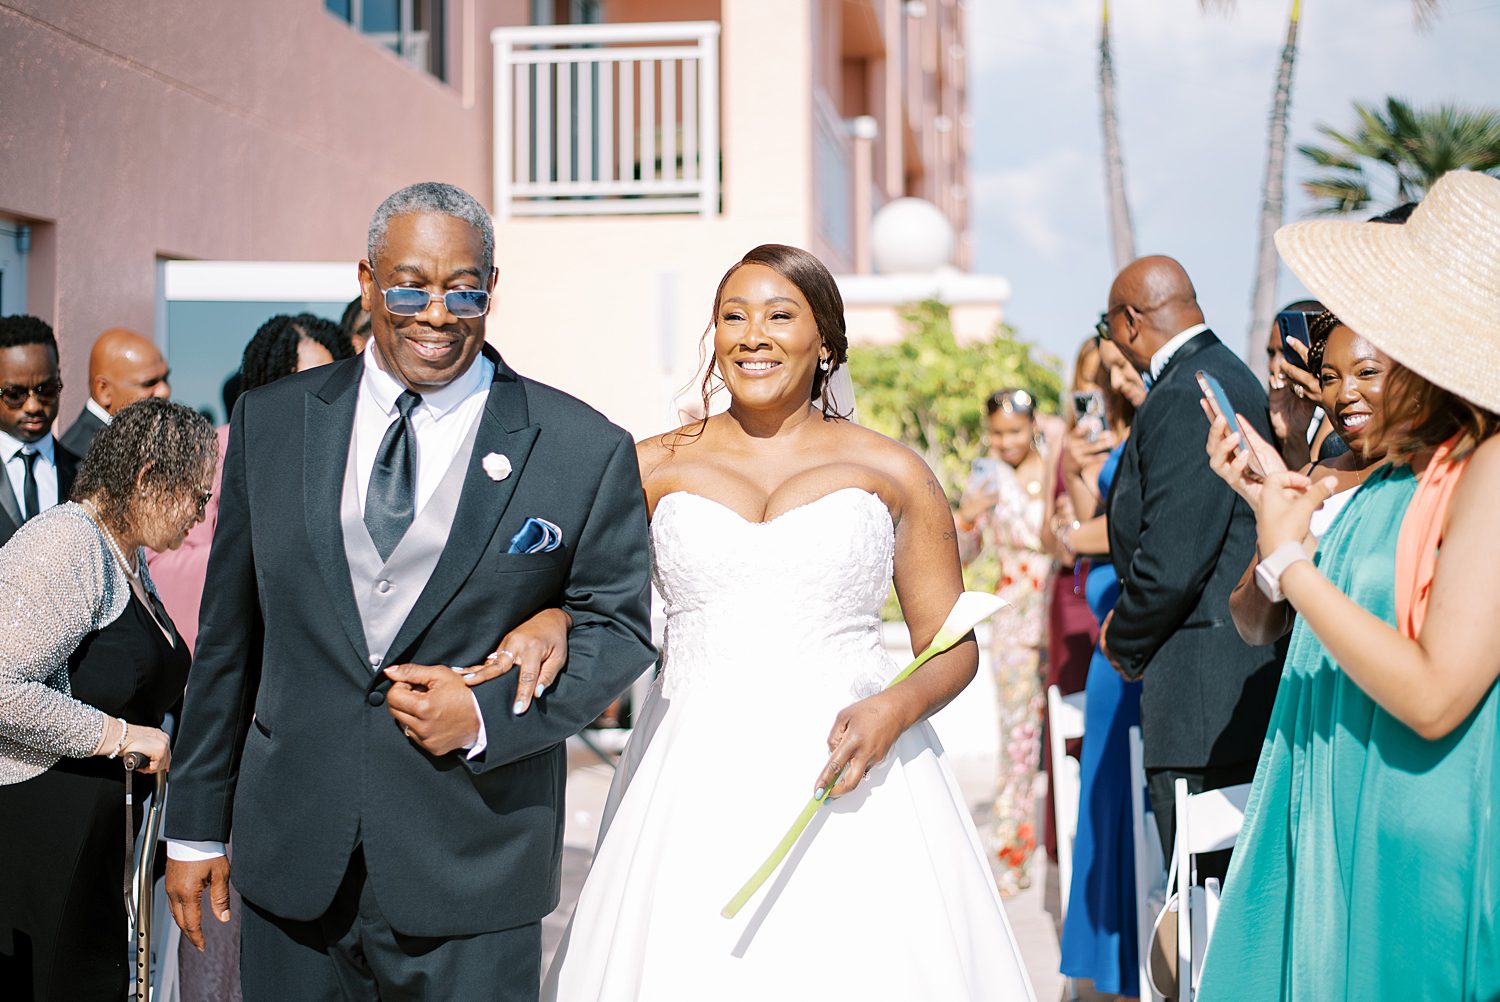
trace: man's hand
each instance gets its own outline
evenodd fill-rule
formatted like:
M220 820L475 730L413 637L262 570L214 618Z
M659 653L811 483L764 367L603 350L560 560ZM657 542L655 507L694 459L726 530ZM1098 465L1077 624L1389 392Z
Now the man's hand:
M224 855L215 858L199 861L182 861L168 858L166 866L165 887L172 916L185 936L200 952L205 948L201 926L201 899L205 888L210 890L210 908L220 924L230 921L229 861Z
M1114 656L1109 650L1107 637L1109 629L1112 623L1113 610L1111 610L1101 625L1099 636L1100 651L1115 670L1128 681L1134 681L1124 674Z
M480 723L474 698L461 676L448 667L405 664L385 668L385 674L394 681L387 694L388 711L409 739L433 756L440 756L471 746L477 738Z

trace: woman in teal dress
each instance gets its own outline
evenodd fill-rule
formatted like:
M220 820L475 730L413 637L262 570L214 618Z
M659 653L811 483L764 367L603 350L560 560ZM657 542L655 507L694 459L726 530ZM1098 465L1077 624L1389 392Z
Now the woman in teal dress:
M1210 462L1256 508L1263 586L1273 598L1285 596L1299 616L1203 972L1201 1000L1488 1000L1500 998L1500 819L1492 815L1500 796L1500 535L1493 517L1493 499L1500 495L1500 440L1493 436L1500 407L1500 258L1474 249L1500 240L1500 179L1454 173L1439 181L1405 227L1328 221L1294 224L1276 235L1288 265L1331 310L1395 360L1366 448L1387 447L1394 462L1370 474L1310 559L1308 522L1333 485L1283 470L1269 447L1246 432L1270 474L1263 485L1244 477L1246 459L1220 418L1209 433Z

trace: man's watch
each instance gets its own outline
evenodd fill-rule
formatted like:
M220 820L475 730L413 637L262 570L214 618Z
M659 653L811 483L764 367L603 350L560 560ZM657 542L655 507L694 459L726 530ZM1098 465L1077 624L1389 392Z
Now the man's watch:
M1282 576L1290 566L1302 561L1311 561L1301 542L1289 541L1279 546L1270 554L1258 563L1255 572L1256 585L1268 599L1274 603L1284 601L1285 597L1280 584Z

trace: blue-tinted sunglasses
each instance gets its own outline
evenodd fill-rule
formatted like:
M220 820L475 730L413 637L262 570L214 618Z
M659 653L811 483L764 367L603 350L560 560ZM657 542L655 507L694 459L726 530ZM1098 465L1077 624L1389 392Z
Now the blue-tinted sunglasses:
M387 311L397 316L416 316L427 310L435 296L424 288L394 287L378 290L382 293ZM446 311L456 318L465 319L480 317L487 313L491 293L481 289L448 290L442 297Z

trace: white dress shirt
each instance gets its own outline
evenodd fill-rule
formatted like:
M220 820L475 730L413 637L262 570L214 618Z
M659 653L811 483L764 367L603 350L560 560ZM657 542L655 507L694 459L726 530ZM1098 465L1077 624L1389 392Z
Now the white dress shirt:
M86 409L97 417L105 426L112 422L112 415L101 405L90 396L86 401Z
M1161 374L1172 358L1186 343L1199 334L1209 330L1208 325L1200 323L1192 326L1175 335L1152 355L1149 365L1149 376L1153 382L1160 378Z
M467 371L442 388L422 395L422 402L410 412L415 436L416 476L414 513L419 513L436 491L472 427L480 419L495 372L494 364L481 354ZM359 386L353 426L353 442L358 500L362 511L380 444L398 413L395 402L406 387L381 367L376 346L372 341L362 355L364 367ZM225 855L225 846L219 842L168 840L168 858L181 861L199 861ZM478 735L465 753L471 760L487 748L487 733L477 697L470 691L478 724Z
M37 485L39 506L38 513L59 504L59 486L53 436L49 433L35 443L25 443L5 432L0 431L0 456L19 510L24 514L24 487L26 463L22 453L35 451L40 456L35 462L35 477Z

